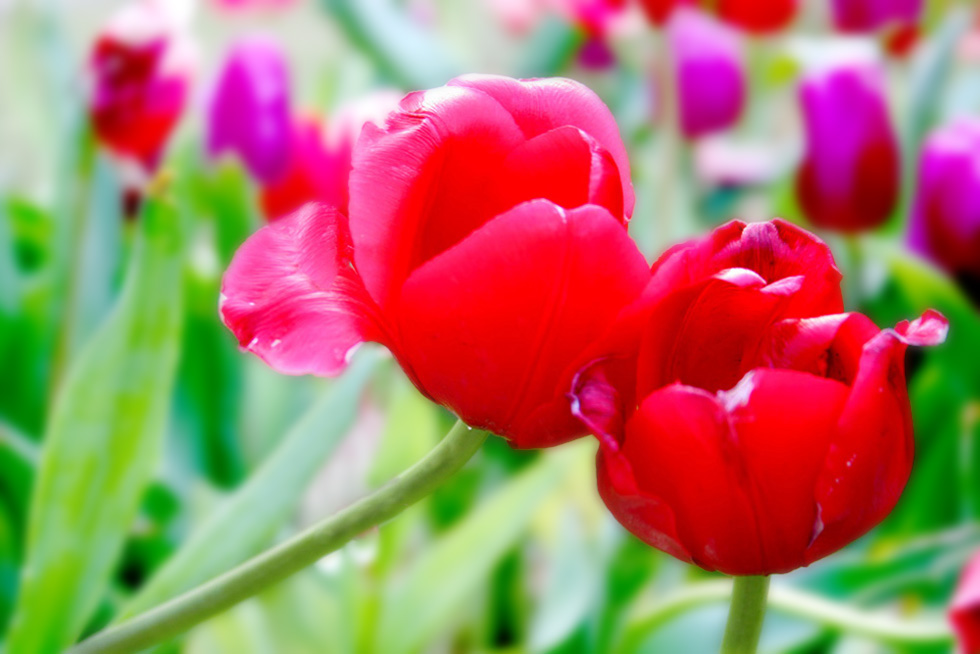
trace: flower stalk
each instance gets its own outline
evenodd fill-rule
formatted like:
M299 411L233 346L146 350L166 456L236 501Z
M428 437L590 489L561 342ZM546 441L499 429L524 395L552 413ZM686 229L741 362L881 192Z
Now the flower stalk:
M758 646L765 614L770 579L769 576L737 576L734 580L730 610L721 651L725 654L754 654Z
M389 484L333 516L214 579L132 619L98 633L71 649L67 654L125 654L139 651L177 635L299 571L341 547L363 532L396 516L409 506L429 495L457 472L481 447L489 433L469 428L460 420L427 456Z

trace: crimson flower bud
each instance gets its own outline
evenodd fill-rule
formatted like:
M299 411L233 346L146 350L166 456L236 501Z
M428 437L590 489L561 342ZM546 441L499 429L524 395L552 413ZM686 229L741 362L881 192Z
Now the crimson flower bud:
M568 79L520 80L490 76L464 76L438 89L408 94L382 127L368 123L354 147L347 217L334 207L312 203L256 232L238 251L224 278L221 316L243 346L283 373L333 375L343 370L353 347L366 340L386 344L419 390L472 425L508 437L517 448L556 444L585 433L569 411L565 393L577 368L577 357L611 325L622 308L634 300L649 280L649 266L625 230L634 202L626 151L611 113L589 89Z
M918 187L910 228L910 244L913 249L934 261L962 281L969 290L976 291L980 288L980 121L973 119L962 119L939 129L928 138L920 159Z
M650 21L657 25L663 25L677 8L685 6L698 6L716 13L719 18L731 25L752 34L768 34L782 30L794 19L798 9L798 0L700 0L641 0L640 4Z
M239 41L232 46L218 78L208 110L208 151L212 158L227 150L234 152L240 157L255 178L262 181L271 181L284 174L290 158L291 114L288 70L284 55L275 40L258 37L250 37Z
M787 572L834 552L872 528L893 508L908 478L912 461L912 426L904 374L904 353L908 344L933 344L945 339L946 319L931 310L917 321L882 331L861 314L842 314L838 272L828 248L815 237L785 222L758 224L731 223L705 238L673 248L655 265L650 285L599 344L590 348L591 361L576 375L571 394L573 411L601 441L597 460L600 496L620 522L644 541L682 560L732 575L760 575Z
M127 5L115 15L97 39L89 59L89 73L92 85L89 110L96 136L102 144L122 159L134 162L145 173L155 169L166 141L184 109L188 96L194 62L193 49L178 20L164 3L144 0Z
M808 219L818 226L846 231L854 231L876 227L887 219L897 203L900 189L900 152L897 138L888 113L881 74L876 67L854 65L828 70L805 78L800 94L806 129L807 143L806 154L796 180L800 204Z
M973 556L963 571L949 607L949 618L953 628L958 646L958 651L962 654L980 654L980 553Z

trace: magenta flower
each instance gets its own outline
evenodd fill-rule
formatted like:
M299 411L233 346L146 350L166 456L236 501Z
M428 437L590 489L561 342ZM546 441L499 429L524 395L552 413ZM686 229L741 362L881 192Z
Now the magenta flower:
M934 261L972 287L980 280L980 119L962 119L937 130L927 140L920 160L918 189L910 229L910 244L913 249Z
M849 231L872 228L884 222L894 209L900 191L900 150L885 100L882 76L878 68L870 65L852 65L824 71L804 79L800 95L806 128L807 144L805 157L797 177L797 189L802 210L815 225Z
M208 152L213 158L229 150L240 157L254 177L263 182L270 182L282 176L288 166L290 154L291 124L289 77L284 55L277 43L270 39L261 37L251 37L239 41L233 45L218 78L208 110Z
M674 68L677 85L681 128L687 138L694 139L732 126L739 118L745 101L746 87L741 38L737 33L709 16L694 9L681 6L673 15L668 26L668 37L674 59Z
M212 0L212 4L225 11L262 10L269 10L286 9L296 4L296 0Z

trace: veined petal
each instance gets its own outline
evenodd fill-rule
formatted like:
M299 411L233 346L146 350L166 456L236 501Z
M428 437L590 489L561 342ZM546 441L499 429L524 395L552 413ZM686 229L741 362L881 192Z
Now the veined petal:
M243 349L253 352L277 371L288 374L336 375L344 369L353 348L364 341L378 339L381 334L375 312L351 263L351 245L346 218L335 209L325 204L310 203L292 214L264 227L251 236L236 254L224 277L220 310L222 319L235 335Z

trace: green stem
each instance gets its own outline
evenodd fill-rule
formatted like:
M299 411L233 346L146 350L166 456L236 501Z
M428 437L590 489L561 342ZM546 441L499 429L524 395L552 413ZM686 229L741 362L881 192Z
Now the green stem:
M740 576L734 578L730 610L721 651L725 654L754 654L757 649L765 614L770 578L766 576Z
M768 609L774 612L808 621L835 631L854 635L878 642L896 646L937 646L950 644L953 640L950 628L942 616L917 618L903 617L890 612L862 609L852 605L832 601L787 586L777 586L771 590L768 599ZM729 579L696 583L683 587L646 608L641 615L634 618L616 652L635 652L650 634L676 617L699 607L726 601L732 597L733 585Z
M406 508L430 494L452 476L480 449L488 434L478 430L472 430L460 421L426 457L389 484L335 515L207 583L132 619L98 633L71 649L67 654L125 654L138 651L177 635L208 618L225 610L314 563L325 555L338 549L364 531L394 517Z

